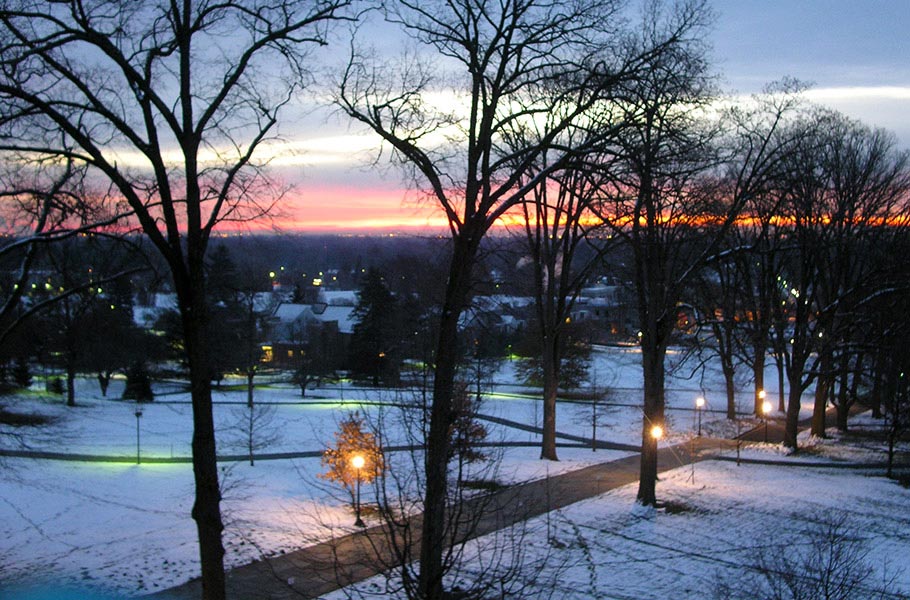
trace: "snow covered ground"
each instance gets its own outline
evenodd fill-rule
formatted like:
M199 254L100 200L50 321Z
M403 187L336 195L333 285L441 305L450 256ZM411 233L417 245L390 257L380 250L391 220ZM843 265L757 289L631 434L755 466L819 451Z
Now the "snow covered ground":
M809 551L813 535L817 535L827 520L844 516L844 534L852 537L874 573L863 584L871 589L884 578L893 579L890 591L910 598L910 491L882 477L835 469L753 465L708 460L692 468L681 468L662 475L657 489L660 497L670 508L646 515L635 509L636 486L627 486L529 521L520 545L529 564L537 557L546 557L546 562L527 567L518 582L532 585L531 597L583 600L589 599L636 600L651 598L690 600L713 598L723 581L753 586L762 555L769 563L786 551L796 554ZM378 577L359 585L364 592L383 588ZM743 599L761 597L754 591L733 597ZM338 591L327 598L341 600L345 596ZM877 598L871 591L853 597ZM477 548L494 542L480 539Z
M550 519L550 547L558 547L571 576L584 597L599 597L591 591L600 586L616 586L608 597L658 597L643 586L679 591L664 597L698 598L719 572L743 561L770 531L792 530L804 521L789 517L836 510L856 514L880 556L906 555L909 493L892 482L854 472L708 462L697 465L693 485L690 469L680 469L661 478L659 495L689 508L678 514L661 513L647 520L633 515L634 486L571 507ZM8 457L0 459L0 593L12 594L10 585L46 585L58 591L68 585L127 597L163 589L198 575L194 524L189 516L194 491L190 464L75 462ZM315 476L321 471L319 457L223 463L226 560L229 566L302 547L326 536L350 530L351 512L340 493ZM0 435L2 447L135 458L137 420L133 403L101 398L95 383L81 380L75 409L36 394L5 400L8 410L47 414L55 420L22 436ZM352 409L394 424L394 410L380 405L403 400L400 393L342 386L315 389L302 401L295 387L274 383L257 390L256 399L269 413L257 435L271 442L256 453L319 452L331 441L338 422ZM594 367L597 389L609 387L612 406L598 411L598 438L635 445L640 435L640 374L637 350L611 348L598 351ZM188 457L191 431L187 393L163 384L154 403L141 406L140 450L143 457ZM498 478L503 483L532 479L623 456L621 452L560 447L560 463L540 463L537 448L510 447L504 450ZM711 409L723 410L723 390L716 371L690 377L682 370L668 380L672 442L686 439L695 427L694 398L704 393ZM504 365L482 405L481 413L529 425L540 423L540 407L532 389L517 385L511 365ZM244 391L232 388L216 394L216 416L221 454L244 454L239 425L246 413ZM591 432L591 405L564 403L559 407L558 428L562 432L586 436ZM491 440L536 442L538 434L485 421ZM387 445L407 442L406 431L393 425L387 433ZM721 428L722 413L705 413L704 429ZM650 557L666 566L664 575L651 574ZM751 393L744 381L740 401L745 410L751 401ZM108 396L120 397L116 381ZM547 545L546 534L534 542ZM906 574L900 584L910 590Z

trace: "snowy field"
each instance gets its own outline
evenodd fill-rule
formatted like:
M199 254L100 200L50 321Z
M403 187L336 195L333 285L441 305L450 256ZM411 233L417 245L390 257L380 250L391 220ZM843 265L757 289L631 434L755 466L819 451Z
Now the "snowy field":
M790 515L811 515L834 508L865 519L860 524L882 556L897 557L893 544L910 547L899 534L910 524L908 491L890 482L849 471L831 471L709 462L697 465L694 485L688 468L661 477L659 496L689 507L686 511L643 519L633 516L634 485L571 507L549 519L551 547L558 547L571 577L583 584L572 589L589 591L573 597L661 597L641 592L644 585L686 587L667 597L698 598L726 565L740 563L754 546L771 540L749 540L776 531L791 531L804 521ZM125 597L161 590L198 575L195 526L189 516L193 494L190 464L142 464L3 458L0 464L0 597L17 585L77 586ZM223 462L226 563L231 566L305 546L317 540L351 530L351 511L341 494L316 476L321 470L318 456L268 460ZM358 388L348 384L311 390L303 400L294 386L273 382L256 389L256 399L265 412L256 435L264 444L256 453L318 453L330 443L338 422L354 409L386 424L386 444L407 443L409 435L397 422L395 404L414 394ZM117 400L120 390L116 381L105 400L92 380L80 381L75 409L37 393L4 400L8 410L51 415L53 422L20 436L0 435L3 448L113 456L127 460L136 455L136 404ZM635 445L640 435L640 357L634 349L599 349L594 362L592 390L607 390L611 406L598 408L598 439ZM188 394L172 384L161 384L155 402L143 405L138 423L142 457L188 457L191 432ZM723 411L723 389L716 372L690 374L683 368L668 380L670 443L687 440L695 428L694 398L704 393L712 410ZM534 446L505 448L496 478L503 484L537 478L624 456L622 452L560 447L560 463L542 463ZM480 413L526 425L540 424L540 405L534 390L517 384L511 364L506 363L486 390ZM244 454L245 391L231 386L215 394L220 454ZM591 436L591 403L561 403L557 421L560 433ZM516 427L484 421L490 441L537 442L538 435ZM706 431L724 429L722 412L707 412L703 424ZM651 556L669 570L660 578L649 573ZM752 400L748 382L742 382L741 407L746 411ZM616 593L592 594L597 586L616 586ZM534 539L547 546L545 534ZM900 585L910 589L905 575Z
M659 499L674 508L648 514L635 509L636 486L626 486L528 522L521 543L528 566L516 583L532 586L523 592L537 598L634 600L651 599L694 600L729 597L719 594L722 583L744 586L734 598L745 600L760 598L755 581L761 581L761 557L771 564L785 552L796 558L800 575L807 573L801 557L812 557L812 545L829 519L844 518L842 531L872 570L857 598L879 598L871 590L884 579L891 581L889 598L909 598L910 590L910 491L887 479L844 470L756 465L709 461L692 468L681 468L662 475L658 487ZM382 580L376 578L358 585L367 595L383 588ZM476 543L476 551L497 542L483 539ZM346 596L338 591L327 598L340 600Z

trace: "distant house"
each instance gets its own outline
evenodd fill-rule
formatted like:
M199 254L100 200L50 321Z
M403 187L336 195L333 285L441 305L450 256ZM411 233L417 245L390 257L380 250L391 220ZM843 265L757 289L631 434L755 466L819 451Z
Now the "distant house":
M335 362L345 355L356 320L353 313L356 307L344 305L280 303L275 308L269 320L270 340L262 345L263 353L263 361L277 367L295 368L305 356L317 353L325 360Z
M336 306L355 307L358 303L358 292L355 290L332 290L320 289L318 293L318 298L319 302L324 303L330 306Z
M587 329L590 339L595 342L610 342L627 339L637 331L637 316L627 287L619 285L597 285L583 289L573 306L569 317L573 323L586 323L590 325Z
M155 293L150 296L148 305L135 305L133 309L133 316L135 324L146 329L152 329L159 318L165 313L179 311L178 299L176 293ZM256 292L253 297L253 309L256 315L268 315L272 313L279 302L278 297L271 292ZM245 302L246 298L240 298L241 294L237 297L240 302Z
M636 314L626 286L618 285L600 284L582 289L569 314L570 323L583 324L586 338L595 343L607 343L627 339L636 332ZM475 328L484 331L502 334L511 334L528 326L534 318L535 298L528 296L489 295L475 297L470 308L463 313L460 324L463 330Z
M172 311L177 311L179 307L176 293L159 293L151 294L148 305L137 305L133 307L133 319L135 324L140 327L148 330L152 330L159 318L167 312Z
M462 315L460 325L463 330L478 327L500 333L512 333L526 326L530 320L533 312L534 302L533 297L521 296L492 295L488 296L477 296L473 299L472 304Z

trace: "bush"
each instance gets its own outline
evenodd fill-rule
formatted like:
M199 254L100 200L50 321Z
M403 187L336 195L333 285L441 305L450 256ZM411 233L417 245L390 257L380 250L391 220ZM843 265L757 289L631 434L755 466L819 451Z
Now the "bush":
M154 396L151 385L151 380L148 372L144 364L140 362L136 362L127 370L126 383L122 396L123 399L134 400L138 402L150 402L154 400Z
M16 359L13 370L13 380L16 386L20 388L27 388L31 386L32 382L32 378L27 359L23 357L20 357Z
M870 543L863 531L849 522L846 515L819 513L807 519L808 527L791 539L779 539L774 546L759 550L756 561L731 581L720 580L715 587L714 597L718 600L869 600L894 597L893 578L882 568L878 568L870 561Z
M58 377L57 377L46 380L45 386L45 390L49 393L60 395L64 394L65 388L62 379Z

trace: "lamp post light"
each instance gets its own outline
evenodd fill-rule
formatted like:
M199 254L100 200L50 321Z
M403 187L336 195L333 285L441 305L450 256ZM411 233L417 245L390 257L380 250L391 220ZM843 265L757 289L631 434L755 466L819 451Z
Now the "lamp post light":
M351 464L355 470L356 474L356 489L355 512L356 515L355 526L364 528L365 524L361 517L360 484L361 486L361 470L365 464L365 460L363 456L358 454L353 456L351 459Z
M143 414L142 408L137 407L134 414L136 418L136 464L141 464L140 443L140 420Z
M651 436L654 440L659 441L663 437L664 433L663 426L656 424L652 426L650 432Z
M771 411L771 404L766 399L762 404L762 409L764 424L764 440L767 444L768 440L768 416Z
M702 414L706 401L704 397L700 396L695 399L698 425L697 426L697 436L700 438L701 434Z

